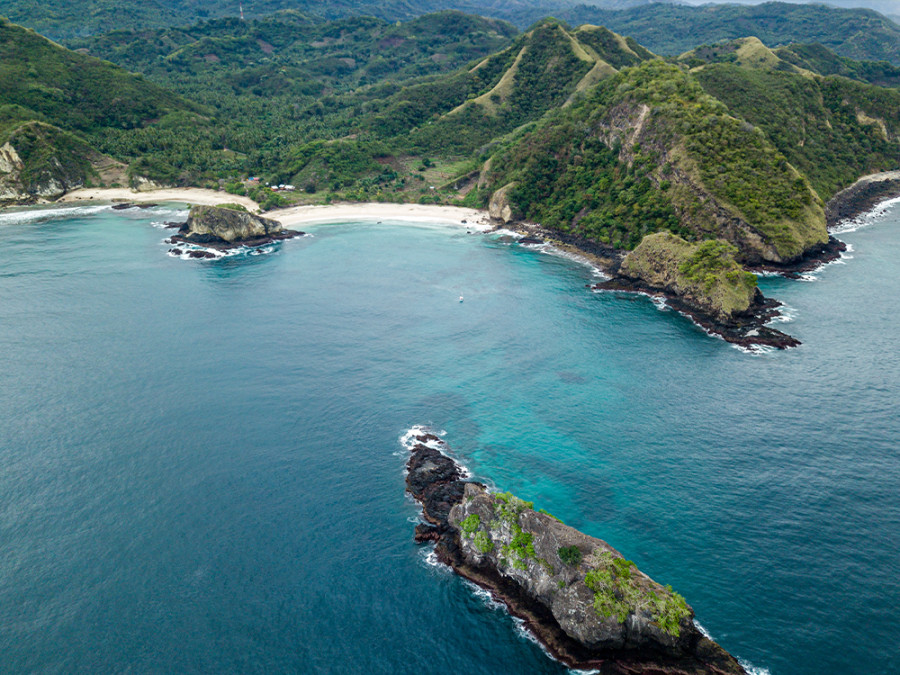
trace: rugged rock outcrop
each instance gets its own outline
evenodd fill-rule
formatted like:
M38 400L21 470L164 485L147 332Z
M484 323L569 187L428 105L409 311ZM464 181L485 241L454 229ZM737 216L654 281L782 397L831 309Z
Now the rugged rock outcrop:
M303 235L303 232L284 229L280 222L234 209L211 206L192 206L187 222L169 239L169 243L180 243L197 244L222 250L242 246L258 246L281 240Z
M599 290L620 290L635 291L664 296L670 306L688 315L705 329L721 336L727 341L748 347L762 345L784 348L798 346L801 342L764 324L777 315L778 302L764 297L758 289L755 275L743 270L735 259L736 249L722 240L709 240L699 243L690 243L672 234L662 232L646 236L639 246L625 256L612 279L593 286Z
M702 635L693 622L693 611L680 595L648 578L607 543L568 527L550 514L534 510L533 505L510 494L493 493L482 484L463 480L464 472L458 464L441 451L447 448L439 437L422 432L414 439L408 466L407 489L422 504L425 523L416 527L416 541L436 541L436 555L461 575L487 589L521 619L554 657L571 667L597 669L603 673L676 675L681 674L736 674L745 672L735 659L714 642Z
M878 205L882 201L900 196L900 171L890 171L863 177L850 186L836 194L828 203L826 207L826 215L828 227L833 228L842 221L856 217Z

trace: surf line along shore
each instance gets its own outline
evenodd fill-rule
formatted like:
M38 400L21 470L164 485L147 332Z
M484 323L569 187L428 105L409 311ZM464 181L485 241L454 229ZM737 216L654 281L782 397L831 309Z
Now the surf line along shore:
M303 205L268 211L263 214L266 218L277 220L287 229L303 224L320 224L378 220L444 223L463 225L470 229L483 232L494 229L487 212L475 209L453 206L386 203L339 203L327 205ZM60 199L58 203L121 201L137 203L156 202L177 202L189 204L214 206L229 203L243 206L252 213L259 212L259 205L249 198L218 191L198 188L173 188L140 192L116 188L110 189L84 189L71 192Z

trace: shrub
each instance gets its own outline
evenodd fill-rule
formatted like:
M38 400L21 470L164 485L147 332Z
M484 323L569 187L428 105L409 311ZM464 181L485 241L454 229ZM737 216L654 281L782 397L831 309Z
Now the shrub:
M486 531L478 531L474 537L474 546L481 554L486 554L492 551L495 545Z
M577 546L572 545L567 547L562 547L558 549L558 554L563 563L567 565L576 566L582 561L582 553Z
M480 525L480 517L476 514L472 513L460 522L460 529L470 537L473 535Z

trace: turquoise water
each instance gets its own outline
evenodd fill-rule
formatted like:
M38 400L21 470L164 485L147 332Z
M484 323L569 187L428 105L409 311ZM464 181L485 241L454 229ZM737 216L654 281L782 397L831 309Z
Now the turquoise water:
M800 349L751 356L704 334L685 319L640 297L590 293L591 271L570 261L453 228L386 224L317 225L313 237L281 243L270 254L203 261L170 258L152 221L175 219L172 211L120 212L94 207L41 215L0 213L0 671L9 672L563 673L507 616L427 557L411 538L417 509L405 496L400 435L417 423L444 430L451 446L478 478L526 496L572 525L609 541L648 573L686 595L703 627L744 662L769 673L890 673L900 655L897 605L900 598L900 361L896 348L900 322L900 210L845 237L854 257L819 271L814 282L762 279L764 290L788 303L793 320L784 327L804 342Z

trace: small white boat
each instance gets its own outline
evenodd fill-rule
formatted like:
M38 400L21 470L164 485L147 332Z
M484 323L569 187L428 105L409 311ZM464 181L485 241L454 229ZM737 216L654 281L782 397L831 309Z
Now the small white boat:
M459 302L462 303L464 299L462 295L460 295L459 298Z

